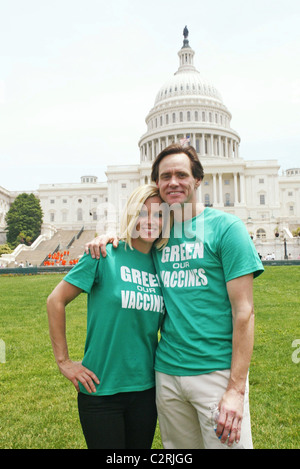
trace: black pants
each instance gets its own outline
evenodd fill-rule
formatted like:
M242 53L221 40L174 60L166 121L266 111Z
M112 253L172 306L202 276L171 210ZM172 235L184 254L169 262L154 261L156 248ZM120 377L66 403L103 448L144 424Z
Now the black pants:
M151 449L153 439L157 420L157 414L155 400L155 388L144 391L120 393L108 396L96 396L78 393L78 407L80 420L88 449Z

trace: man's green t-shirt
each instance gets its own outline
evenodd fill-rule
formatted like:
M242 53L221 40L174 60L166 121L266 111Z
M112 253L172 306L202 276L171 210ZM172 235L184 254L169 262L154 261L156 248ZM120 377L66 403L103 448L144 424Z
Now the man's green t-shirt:
M251 239L242 221L235 216L210 208L206 208L201 214L183 223L174 223L168 245L161 251L154 251L154 258L156 269L160 276L166 309L166 316L161 333L161 339L156 353L155 370L168 374L182 376L202 374L219 370L230 369L232 353L232 311L225 283L238 277L253 273L255 277L262 273L264 269Z
M82 364L96 374L100 381L96 391L93 395L109 395L121 392L138 391L149 389L155 386L154 367L154 360L158 337L158 333L164 314L164 303L151 254L144 254L136 250L131 250L124 242L120 242L119 246L116 250L112 245L107 245L107 257L97 260L88 255L84 255L77 265L68 273L64 280L88 293L87 333L84 356ZM80 383L80 392L87 393L84 387Z

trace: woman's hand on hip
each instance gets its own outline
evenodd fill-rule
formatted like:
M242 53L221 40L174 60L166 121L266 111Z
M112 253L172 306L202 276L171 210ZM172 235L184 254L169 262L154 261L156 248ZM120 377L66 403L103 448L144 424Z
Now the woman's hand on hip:
M100 382L97 376L90 370L83 366L81 362L74 362L69 359L65 361L58 364L61 373L68 379L72 382L78 393L79 391L79 382L84 386L86 390L90 393L96 392L96 388L95 383L99 384Z

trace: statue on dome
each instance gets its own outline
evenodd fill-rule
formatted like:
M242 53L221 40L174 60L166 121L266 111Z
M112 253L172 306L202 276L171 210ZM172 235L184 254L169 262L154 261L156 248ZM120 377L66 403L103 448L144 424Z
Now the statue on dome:
M187 27L186 25L183 31L183 35L186 40L189 34L189 32Z

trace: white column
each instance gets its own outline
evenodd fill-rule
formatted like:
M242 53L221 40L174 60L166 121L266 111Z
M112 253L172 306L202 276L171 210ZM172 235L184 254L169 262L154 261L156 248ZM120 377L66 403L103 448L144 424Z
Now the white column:
M253 205L257 205L256 198L257 193L256 192L255 181L255 177L254 174L251 178L251 189L252 187L251 194L251 202ZM247 202L249 203L248 200Z
M241 204L245 204L245 179L244 174L241 174L240 172L240 202Z
M275 205L278 206L279 206L280 202L279 199L279 192L278 177L277 175L273 175L273 179L272 184L275 190ZM295 188L296 193L296 195L299 188ZM294 200L297 201L297 197L295 197Z
M228 157L228 139L229 138L225 137L225 155L224 155L227 159Z
M237 182L237 174L236 172L233 174L234 178L234 205L238 205L239 203L238 199Z
M222 182L222 173L220 173L218 174L219 180L219 204L221 205L225 204L223 203L223 199Z
M214 137L212 133L210 136L210 152L211 156L214 156Z
M230 139L229 144L229 157L232 158L233 156L233 143L232 139Z
M201 156L204 156L205 152L205 144L204 139L204 135L202 132L201 137L200 146L200 150Z
M222 154L221 141L221 137L219 134L218 139L218 145L219 149L218 154L219 158Z
M214 205L217 204L217 197L216 182L216 174L211 175L213 176L213 203Z

